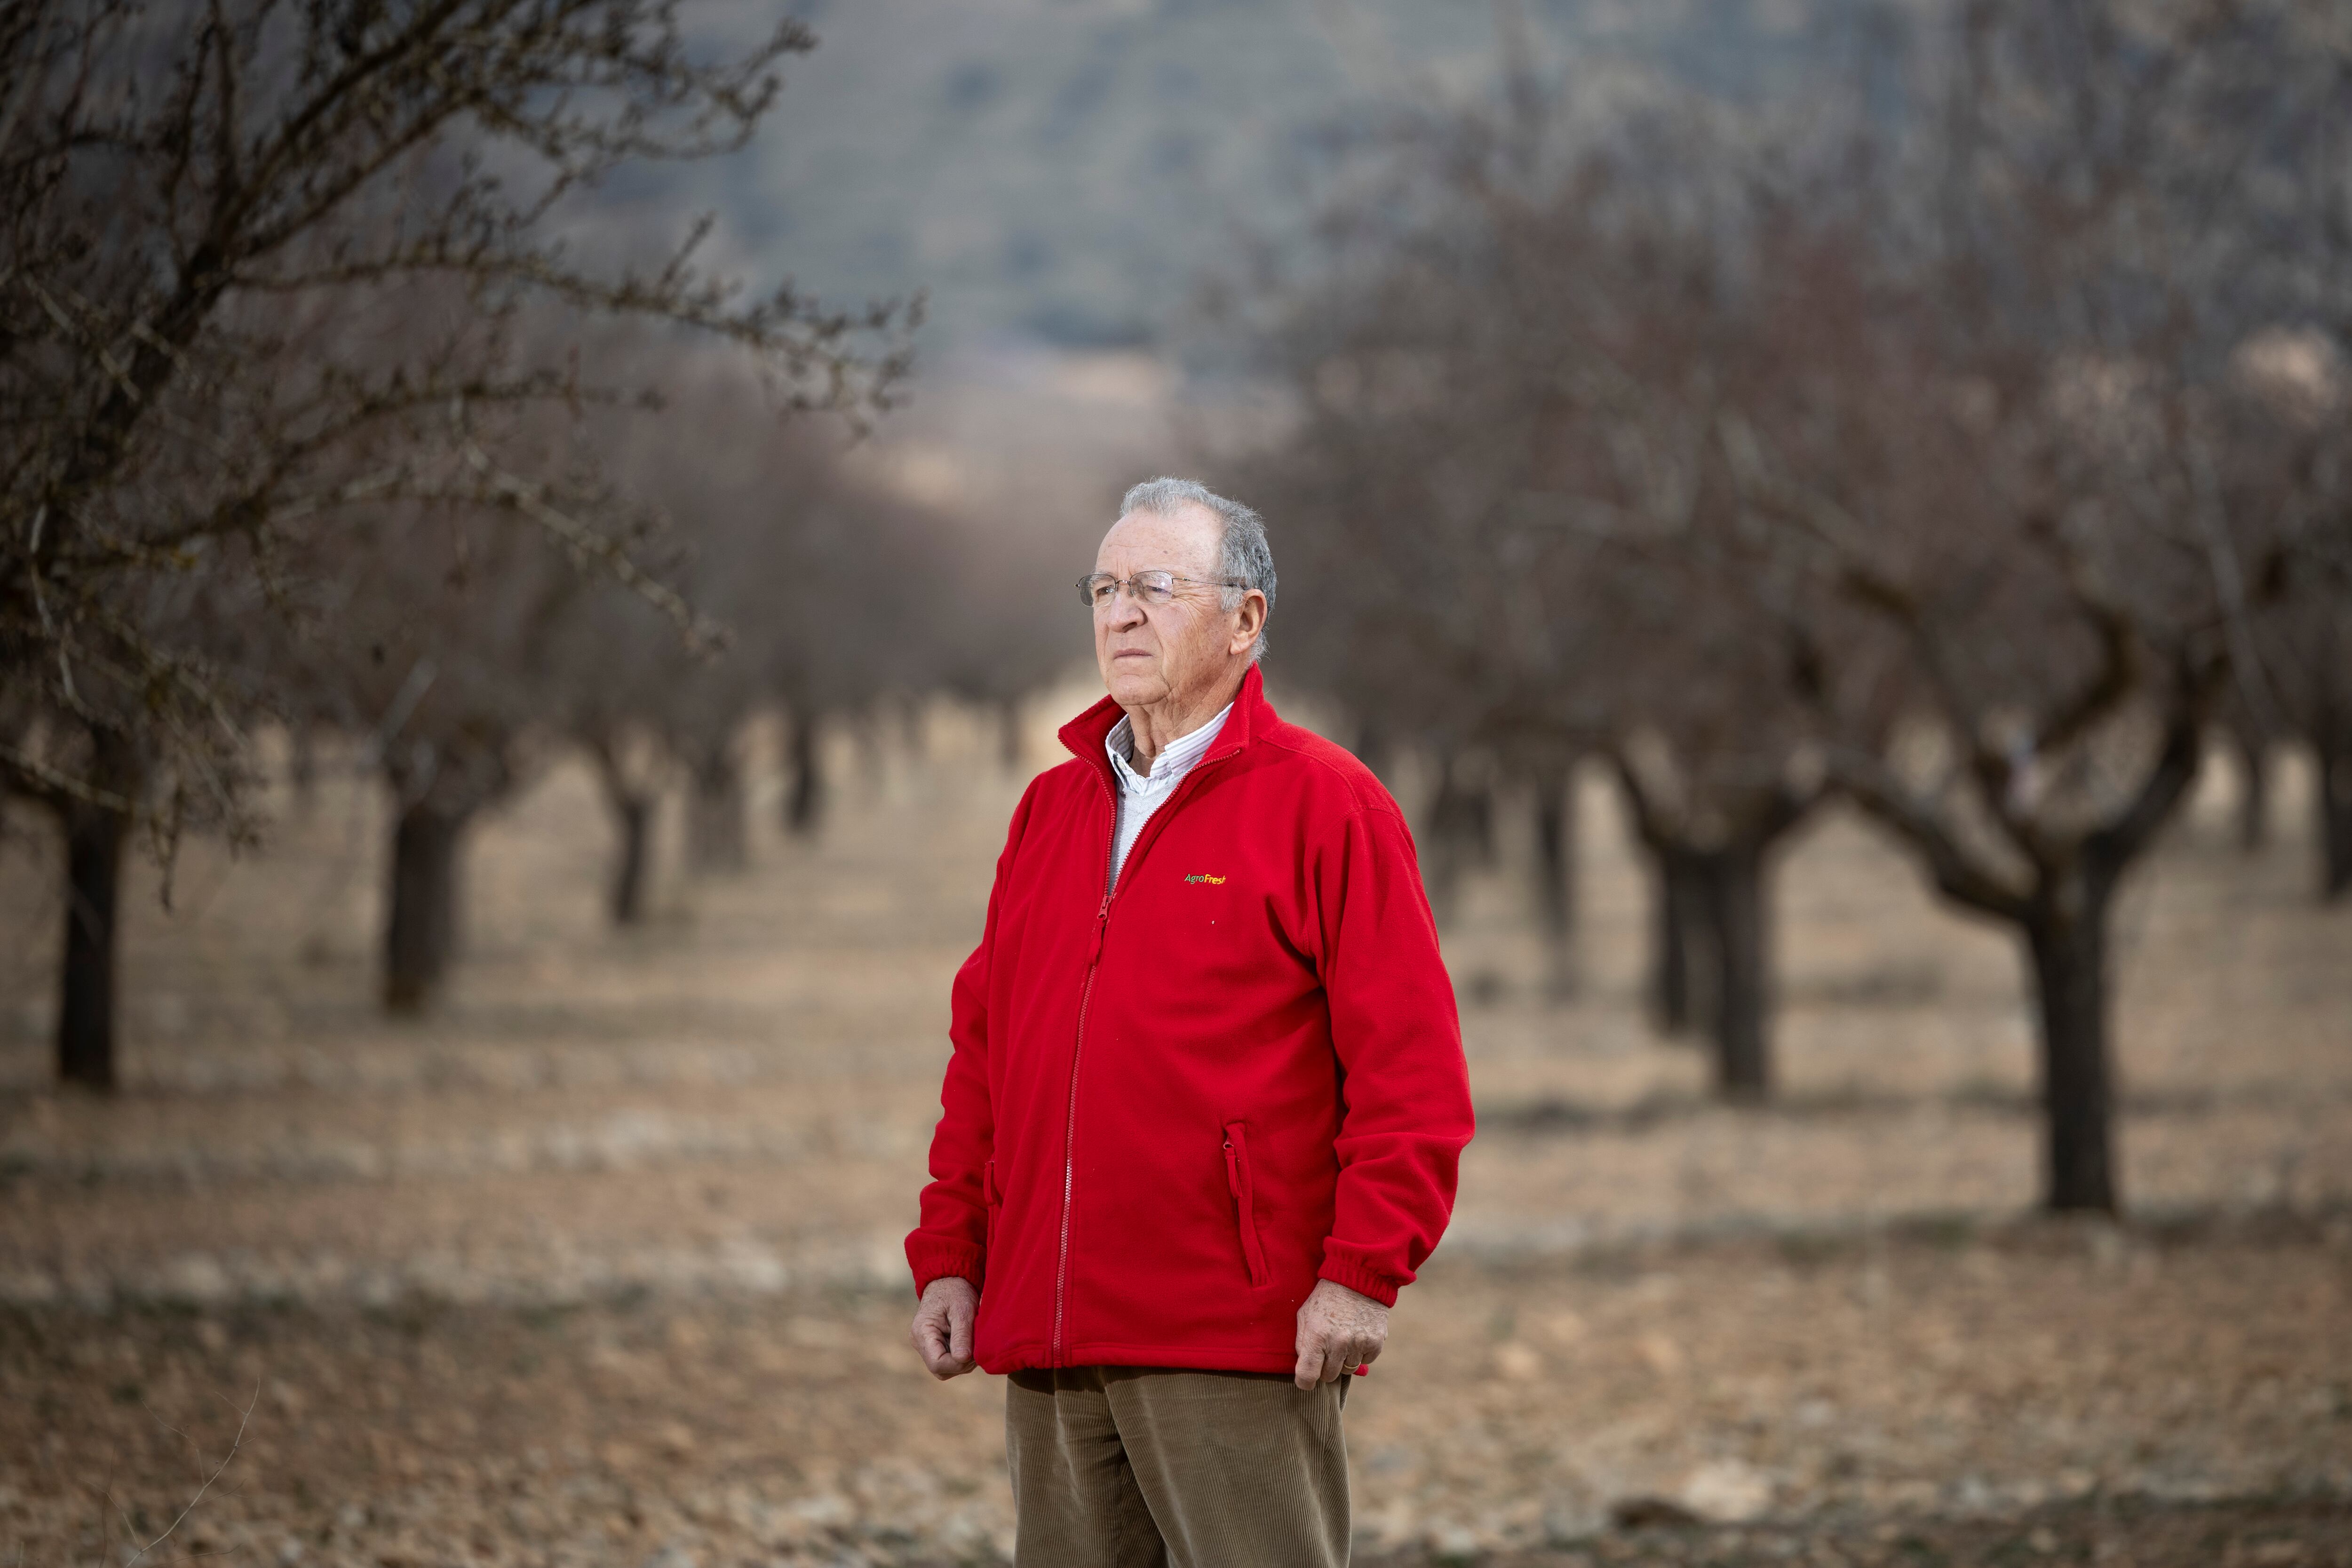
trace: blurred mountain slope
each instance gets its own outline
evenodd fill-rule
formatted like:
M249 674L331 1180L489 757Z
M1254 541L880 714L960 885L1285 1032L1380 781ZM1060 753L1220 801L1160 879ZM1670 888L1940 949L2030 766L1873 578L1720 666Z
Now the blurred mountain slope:
M671 168L607 195L619 206L717 206L738 266L756 279L792 276L832 303L929 289L934 303L931 344L1009 333L1076 348L1149 342L1206 271L1240 238L1294 235L1314 204L1318 143L1395 109L1475 95L1494 79L1514 11L1526 19L1516 62L1552 79L1574 72L1581 92L1604 80L1674 82L1741 97L1790 72L1855 11L1854 0L1540 0L1499 8L1493 0L794 0L821 41L815 55L793 62L780 102L755 146L677 184ZM774 11L746 3L705 13L719 32L756 31Z

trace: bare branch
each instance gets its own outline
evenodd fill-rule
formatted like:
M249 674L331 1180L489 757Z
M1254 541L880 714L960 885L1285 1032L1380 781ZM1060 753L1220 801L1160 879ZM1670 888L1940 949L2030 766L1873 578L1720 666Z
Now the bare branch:
M240 1447L253 1411L258 1405L260 1387L257 1384L255 1393L241 1415L240 1423L227 1452L178 1515L166 1529L125 1559L123 1568L131 1568L156 1546L169 1538L190 1515L233 1460Z

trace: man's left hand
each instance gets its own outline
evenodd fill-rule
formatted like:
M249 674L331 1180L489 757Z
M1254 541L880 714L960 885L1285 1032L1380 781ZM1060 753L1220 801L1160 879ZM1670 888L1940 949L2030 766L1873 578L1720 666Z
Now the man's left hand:
M1358 1292L1327 1279L1319 1281L1297 1312L1297 1363L1294 1381L1304 1391L1350 1374L1356 1366L1370 1364L1381 1352L1387 1335L1390 1309Z

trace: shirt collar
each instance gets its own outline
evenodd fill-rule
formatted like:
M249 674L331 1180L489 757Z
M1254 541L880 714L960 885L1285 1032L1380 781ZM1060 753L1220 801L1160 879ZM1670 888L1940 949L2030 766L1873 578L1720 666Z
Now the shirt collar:
M1214 742L1234 706L1230 702L1203 725L1164 746L1154 761L1150 774L1139 773L1131 764L1132 733L1131 721L1123 715L1106 738L1105 747L1124 791L1165 789L1187 773Z
M1260 668L1254 662L1245 671L1220 735L1202 762L1236 752L1250 745L1255 738L1280 722L1278 717L1265 698ZM1056 736L1075 757L1099 770L1107 786L1117 792L1119 784L1103 743L1108 732L1125 714L1116 701L1106 694L1060 728Z

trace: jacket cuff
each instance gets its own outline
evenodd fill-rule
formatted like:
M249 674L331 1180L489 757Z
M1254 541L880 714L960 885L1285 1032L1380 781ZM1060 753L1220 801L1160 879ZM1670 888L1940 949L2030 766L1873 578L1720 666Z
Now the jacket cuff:
M1318 1273L1320 1279L1329 1280L1373 1300L1385 1307L1393 1307L1402 1282L1370 1271L1349 1258L1327 1255Z
M945 1241L918 1233L908 1237L905 1248L919 1299L931 1281L943 1277L961 1277L971 1283L976 1290L983 1288L985 1254L981 1249L969 1245Z

